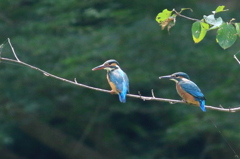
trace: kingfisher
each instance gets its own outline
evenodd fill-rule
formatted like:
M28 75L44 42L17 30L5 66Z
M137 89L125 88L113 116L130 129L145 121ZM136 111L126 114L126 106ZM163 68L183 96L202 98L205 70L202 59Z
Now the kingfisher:
M178 93L186 103L192 104L195 105L200 106L201 110L204 112L206 112L205 105L205 101L206 99L203 94L199 88L194 82L190 80L190 78L186 73L182 72L177 72L170 75L164 76L160 76L159 79L166 78L172 80L176 82L176 89Z
M92 69L93 71L103 69L107 70L107 80L111 88L112 89L110 93L113 94L115 93L118 94L120 102L125 103L126 101L126 95L129 91L129 80L125 72L121 69L119 64L116 60L112 59L108 60L101 65L98 66Z

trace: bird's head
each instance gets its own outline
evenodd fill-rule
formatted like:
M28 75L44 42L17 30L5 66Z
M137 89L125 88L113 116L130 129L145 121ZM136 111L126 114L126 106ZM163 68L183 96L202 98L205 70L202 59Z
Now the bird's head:
M93 71L97 70L104 69L108 71L109 71L120 68L119 65L119 64L116 60L112 59L111 59L109 60L108 60L101 65L98 66L92 69Z
M167 78L168 79L175 81L177 83L182 80L190 80L189 76L185 73L183 72L175 72L177 73L173 73L172 75L162 76L160 76L159 79Z

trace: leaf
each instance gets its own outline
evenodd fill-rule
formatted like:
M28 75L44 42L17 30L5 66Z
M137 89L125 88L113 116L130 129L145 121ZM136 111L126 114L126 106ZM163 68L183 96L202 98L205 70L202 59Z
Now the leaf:
M228 11L228 9L224 10L225 6L221 5L223 6L218 6L215 11L213 11L214 14L219 12Z
M202 41L206 34L208 29L209 29L209 25L207 23L196 21L198 22L193 23L192 28L192 36L195 43L200 43L198 42Z
M240 23L235 23L235 25L238 36L240 36Z
M172 13L172 11L167 10L169 9L164 9L163 11L159 13L156 17L156 21L159 23L161 23L168 19L171 15Z
M168 30L168 32L171 28L172 27L175 25L176 19L175 20L176 16L174 15L168 18L168 19L161 23L162 29L163 30L167 25L168 27L167 26Z
M223 21L221 17L220 17L216 19L215 18L213 14L212 14L208 16L203 15L205 16L203 16L206 23L213 25L209 30L215 29L219 27L223 24Z
M166 9L164 9L163 12L159 13L156 18L156 21L161 25L162 29L163 30L167 25L168 27L168 31L169 31L171 27L175 25L176 20L176 16L174 13L172 16L172 11L170 11Z
M172 16L172 20L168 23L168 28L167 26L168 32L169 32L171 28L175 25L176 19L175 20L176 16ZM171 19L170 17L169 19Z
M217 35L216 40L223 49L226 49L233 45L237 39L237 32L233 25L231 24L223 23L225 24L221 25L217 32Z

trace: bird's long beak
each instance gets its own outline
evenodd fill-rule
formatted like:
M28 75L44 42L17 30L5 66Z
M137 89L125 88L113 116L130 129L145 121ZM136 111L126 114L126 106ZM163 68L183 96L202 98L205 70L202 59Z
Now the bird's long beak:
M171 75L168 75L164 76L160 76L159 79L167 78L168 79L172 79L172 76Z
M106 67L106 65L105 67L102 63L102 65L100 65L92 69L92 71L103 69Z

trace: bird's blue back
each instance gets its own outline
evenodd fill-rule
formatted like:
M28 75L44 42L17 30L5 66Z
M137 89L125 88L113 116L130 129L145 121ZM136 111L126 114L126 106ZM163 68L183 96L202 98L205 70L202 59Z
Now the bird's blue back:
M126 101L126 95L128 91L129 93L129 80L125 72L124 72L119 68L120 69L116 69L108 72L109 78L110 81L113 82L116 87L117 91L118 89L119 95L118 93L120 102L125 103Z
M192 95L195 99L197 101L200 103L200 108L203 109L201 110L205 112L206 111L205 106L205 100L206 100L203 94L197 85L193 82L189 80L187 81L181 81L178 83L182 88L183 90Z

